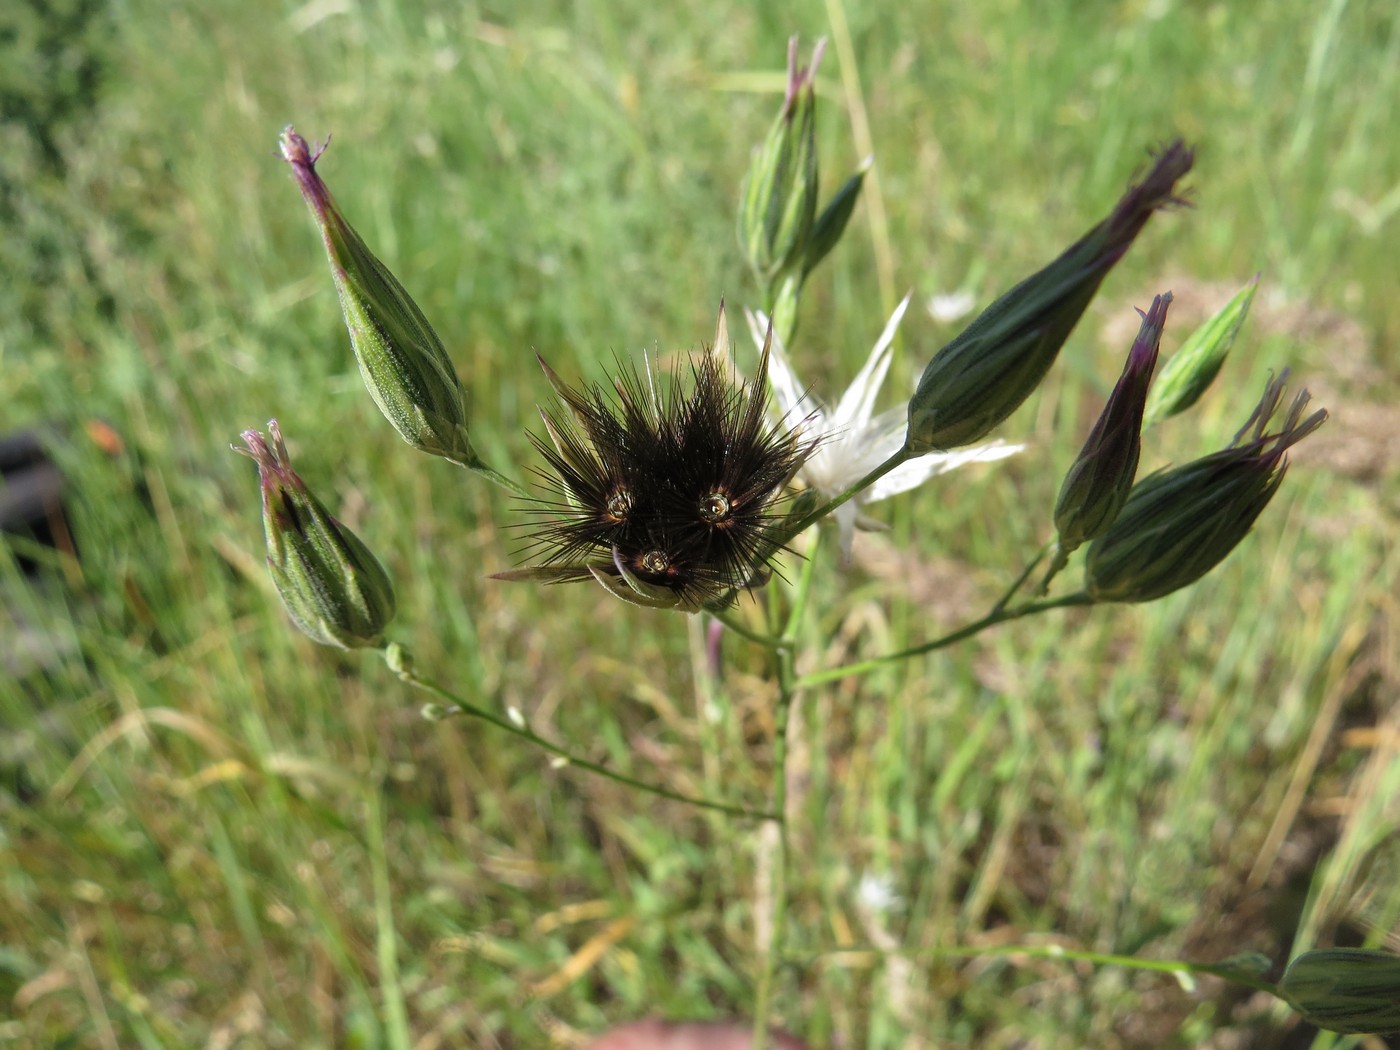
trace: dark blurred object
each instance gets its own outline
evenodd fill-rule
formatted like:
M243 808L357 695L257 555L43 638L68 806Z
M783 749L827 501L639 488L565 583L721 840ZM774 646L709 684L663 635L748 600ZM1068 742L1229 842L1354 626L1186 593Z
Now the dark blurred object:
M63 510L64 482L59 470L46 454L40 434L34 431L22 431L0 436L0 533L23 538L37 544L76 554ZM26 554L22 545L17 545L16 558L23 572L32 573L36 567L34 560Z
M747 1050L751 1047L752 1025L744 1022L671 1022L649 1020L622 1026L611 1030L589 1045L585 1050ZM809 1050L807 1044L786 1033L773 1030L767 1044L774 1050Z
M62 504L65 488L61 473L45 450L45 434L29 430L0 435L0 676L19 684L23 694L29 677L56 673L77 648L63 600L54 598L63 584L63 574L50 571L55 563L41 548L76 554ZM37 711L32 725L26 721L24 732L10 722L12 715L8 706L0 717L0 801L32 802L40 793L28 768L42 734L33 731L42 727L55 738L65 739L55 710ZM9 548L25 580L16 580L9 570L5 548Z

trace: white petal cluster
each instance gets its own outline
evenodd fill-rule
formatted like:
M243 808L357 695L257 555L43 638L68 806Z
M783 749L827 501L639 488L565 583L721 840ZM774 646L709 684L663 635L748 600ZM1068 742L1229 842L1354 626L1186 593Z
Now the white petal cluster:
M829 499L838 496L903 447L907 426L907 410L904 405L876 414L874 408L878 393L890 367L894 335L911 299L907 295L896 308L859 373L833 408L816 398L799 380L782 345L774 337L769 365L769 378L780 412L787 418L801 418L799 426L805 438L819 438L816 450L803 464L797 477ZM854 529L860 523L860 507L915 488L932 477L971 463L1005 459L1024 447L997 441L948 452L930 452L904 463L873 483L833 513L839 528L843 556L848 556ZM751 335L761 350L768 328L768 319L761 313L746 311Z

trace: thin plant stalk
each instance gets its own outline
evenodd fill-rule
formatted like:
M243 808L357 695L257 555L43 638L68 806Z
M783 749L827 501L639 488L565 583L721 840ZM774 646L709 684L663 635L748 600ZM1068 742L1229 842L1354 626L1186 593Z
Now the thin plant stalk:
M1050 544L1046 544L1039 550L1035 556L1026 566L1022 572L993 607L992 612L995 613L1004 610L1049 552ZM1040 593L1044 593L1043 588Z
M790 715L799 689L794 652L795 636L804 616L812 582L820 540L819 534L813 538L793 593L792 603L782 630L781 645L774 650L778 691L774 730L772 804L778 836L777 858L772 862L772 878L769 886L771 917L768 948L764 955L758 977L755 1007L755 1026L751 1044L753 1050L766 1050L768 1039L768 1016L779 959L782 955L787 923L787 877L790 853L787 798ZM769 597L770 620L777 622L781 590L774 588Z
M791 641L764 634L746 627L734 614L732 609L709 610L709 615L723 624L726 629L759 646L774 651L791 647Z
M1009 944L984 947L956 946L909 949L882 949L872 945L836 947L817 953L818 957L829 958L844 955L864 955L872 957L990 958L1019 956L1028 958L1085 963L1169 974L1182 983L1196 976L1212 976L1280 997L1277 985L1230 966L1175 960L1152 959L1086 950L1065 948L1056 944L1042 945Z
M843 492L786 527L778 541L780 545L786 542L848 502L866 488L908 460L913 455L907 447L902 447Z
M402 660L389 658L389 653L394 647L390 646L386 651L386 661L401 680L445 701L446 705L432 712L434 717L464 716L479 719L530 742L563 760L565 764L602 776L617 783L670 800L750 820L759 821L776 819L774 813L751 809L687 794L628 776L584 758L544 738L529 728L480 707L433 681L423 678L403 664Z
M752 1043L753 1050L767 1050L768 1016L779 961L786 932L787 916L787 873L789 858L789 829L786 817L788 740L791 708L795 696L792 652L780 649L775 655L778 671L779 698L775 712L772 802L777 830L777 856L771 863L772 874L769 887L771 918L768 947L763 956L758 977L755 1008L755 1027Z
M1096 604L1095 600L1085 592L1076 593L1049 600L1033 601L1011 608L1006 608L1000 603L984 616L951 633L929 642L855 663L812 673L801 677L796 684L797 688L806 688L824 683L867 673L883 666L950 646L999 624L1055 609Z
M370 855L376 929L376 956L383 993L387 1034L392 1050L409 1050L411 1043L407 1008L398 965L398 947L385 840L385 819L381 789L376 785L367 795L368 846Z

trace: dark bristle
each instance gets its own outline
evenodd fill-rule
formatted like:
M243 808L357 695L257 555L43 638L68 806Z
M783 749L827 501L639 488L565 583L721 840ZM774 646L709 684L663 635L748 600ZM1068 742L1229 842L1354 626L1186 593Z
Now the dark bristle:
M560 404L543 412L548 436L531 438L549 468L538 472L551 492L528 507L527 539L521 552L561 569L560 581L590 578L592 570L627 576L675 594L678 604L693 608L717 602L765 577L764 564L775 554L776 510L783 488L813 449L792 430L766 420L766 347L755 378L737 387L711 352L692 364L689 385L672 376L658 391L649 376L624 365L609 390L597 385L573 391L556 384Z

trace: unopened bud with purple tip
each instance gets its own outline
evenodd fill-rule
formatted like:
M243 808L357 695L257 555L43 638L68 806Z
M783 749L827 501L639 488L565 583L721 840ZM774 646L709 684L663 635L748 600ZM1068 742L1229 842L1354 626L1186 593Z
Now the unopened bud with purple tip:
M1136 476L1141 447L1141 431L1148 390L1158 356L1165 318L1173 296L1169 293L1157 296L1148 312L1144 314L1140 331L1130 350L1124 370L1074 464L1065 477L1054 512L1054 523L1058 533L1056 560L1058 564L1082 544L1098 537L1111 526L1126 502Z
M1295 397L1279 430L1267 430L1281 404L1287 372L1270 382L1262 399L1230 447L1187 464L1155 473L1137 484L1111 528L1090 545L1085 566L1086 591L1096 601L1140 602L1153 600L1195 582L1213 568L1239 544L1281 484L1288 465L1287 450L1320 426L1328 416L1324 409L1304 415L1311 396L1304 390Z
M292 468L277 421L267 423L271 444L258 432L250 429L242 434L246 449L239 449L257 462L260 478L268 568L279 595L296 625L318 644L344 648L376 646L395 611L395 596L389 577L376 557L350 530L332 516Z
M465 392L439 337L410 295L345 219L315 167L322 150L312 151L304 139L288 126L279 140L283 157L291 165L301 191L322 234L346 324L362 377L373 400L401 437L414 448L474 469L484 469L468 437Z
M906 449L915 454L958 447L978 441L1008 417L1040 384L1109 270L1124 256L1155 210L1179 201L1174 186L1192 168L1193 153L1177 140L1159 154L1148 174L1119 200L1112 213L1041 271L1027 278L996 301L929 361L910 404Z
M824 39L816 45L810 66L798 67L796 36L789 42L787 91L781 108L763 143L756 148L741 190L738 231L740 245L751 268L765 289L773 288L784 274L793 273L800 279L803 260L816 217L818 173L815 137L815 93L813 81L825 47Z

